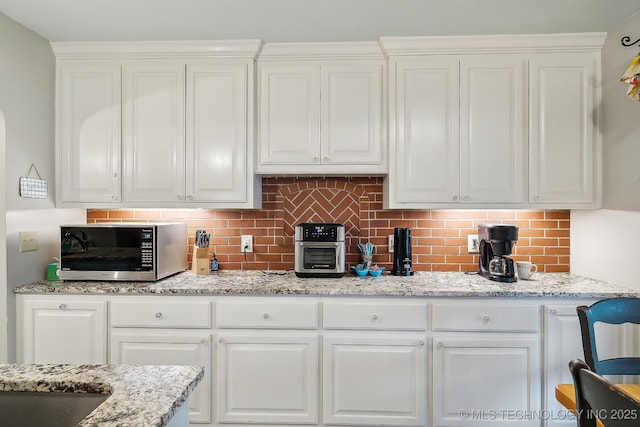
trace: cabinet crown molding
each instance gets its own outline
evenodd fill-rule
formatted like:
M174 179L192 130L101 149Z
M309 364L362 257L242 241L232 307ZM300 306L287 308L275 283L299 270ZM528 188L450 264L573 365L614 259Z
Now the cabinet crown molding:
M436 54L473 54L502 53L539 53L560 51L569 52L600 51L607 35L603 32L591 32L589 33L521 34L505 35L444 36L414 37L382 37L379 42L386 56L397 55Z
M256 39L236 40L212 41L205 40L187 41L153 41L131 42L51 42L52 49L57 59L113 59L168 58L250 58L255 59L262 48L263 41Z
M304 42L290 43L269 43L265 44L259 56L258 60L320 60L343 59L361 59L384 60L385 56L378 42L370 41L372 42L314 42L308 43Z

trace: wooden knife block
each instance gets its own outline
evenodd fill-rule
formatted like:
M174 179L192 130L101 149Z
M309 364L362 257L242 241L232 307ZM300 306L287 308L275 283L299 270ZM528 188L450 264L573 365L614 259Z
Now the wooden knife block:
M195 274L202 275L206 275L210 274L209 248L201 248L194 246L192 262L192 270Z

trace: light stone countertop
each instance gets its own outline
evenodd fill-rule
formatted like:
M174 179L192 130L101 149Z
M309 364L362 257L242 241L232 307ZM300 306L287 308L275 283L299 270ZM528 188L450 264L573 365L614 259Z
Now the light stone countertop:
M112 395L76 426L81 427L95 426L106 427L161 427L166 425L189 396L204 375L204 368L194 366L142 366L112 365L47 365L25 364L0 364L0 391L74 392L111 394Z
M371 296L468 297L565 297L604 298L625 296L640 297L640 291L568 273L536 273L531 280L521 280L514 283L503 283L492 281L478 275L456 272L418 272L412 277L393 276L386 273L376 278L371 276L361 277L348 273L342 278L299 278L292 272L230 271L220 271L207 275L199 275L186 271L156 282L108 282L74 281L56 282L40 281L16 287L12 290L18 294L108 294L139 295L305 295L328 296L332 295Z

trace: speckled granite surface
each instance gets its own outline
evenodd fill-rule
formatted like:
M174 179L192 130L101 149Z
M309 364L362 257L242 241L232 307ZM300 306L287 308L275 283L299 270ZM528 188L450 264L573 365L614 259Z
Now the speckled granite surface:
M491 281L476 274L427 272L419 272L411 277L399 277L386 274L377 278L369 276L363 278L348 274L341 278L297 278L293 272L272 272L268 274L258 271L220 271L210 275L197 275L187 271L156 282L87 282L75 281L55 282L41 281L13 288L15 293L24 294L79 294L180 295L312 295L397 296L464 297L587 297L603 298L621 296L640 296L640 290L635 290L567 273L536 273L531 280L512 283L502 283Z
M112 395L83 420L77 427L99 426L104 427L138 427L165 426L188 397L204 375L203 367L185 366L68 365L0 364L0 391L77 392L88 392Z

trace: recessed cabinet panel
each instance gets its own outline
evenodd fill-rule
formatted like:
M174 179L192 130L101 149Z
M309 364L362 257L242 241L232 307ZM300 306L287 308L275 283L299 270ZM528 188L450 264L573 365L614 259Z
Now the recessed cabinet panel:
M536 336L526 337L512 335L499 337L487 335L466 338L450 336L444 336L434 339L433 361L434 383L433 401L434 426L494 426L498 424L506 426L540 426L540 420L512 414L533 414L540 411L540 379L541 375L540 354L540 345Z
M320 110L319 101L320 97L319 66L299 64L295 67L273 64L260 64L260 161L264 164L320 163Z
M457 58L437 58L401 59L395 60L397 101L396 102L396 153L395 162L390 168L390 173L393 184L390 190L396 197L396 202L455 202L458 198L459 149L458 110L458 83L459 75Z
M321 93L326 94L322 99L321 126L323 163L338 164L350 164L356 159L362 164L382 164L382 134L383 127L382 90L383 64L358 65L354 64L339 66L333 64L321 66L322 82Z
M510 203L525 202L526 162L526 58L515 55L484 55L477 58L466 57L461 60L460 83L460 200L465 203L483 202Z
M187 69L186 140L186 193L187 201L227 201L244 202L247 197L246 183L248 162L247 157L247 66L243 64L234 65L218 64L188 64Z
M58 115L57 119L58 151L57 173L58 203L81 203L89 201L102 202L120 202L120 142L121 68L119 64L101 62L89 63L63 62L58 67Z
M316 332L304 333L271 332L263 331L259 333L219 333L217 348L217 421L221 423L302 424L316 424L318 420L318 392L319 388L318 345L318 336Z
M178 332L170 331L147 330L143 332L115 330L111 334L111 357L110 362L114 364L143 365L180 365L203 366L206 373L189 398L189 421L194 422L208 423L210 419L211 397L211 336L205 331L196 333L183 330Z
M597 123L594 82L596 80L595 57L590 54L556 54L531 58L530 166L531 170L530 189L530 203L597 203L595 187L598 181L599 171L596 161L598 152Z
M323 354L324 358L323 363L324 423L331 425L388 425L419 426L425 424L427 409L427 380L426 365L427 361L426 336L419 334L388 334L384 335L366 334L344 334L332 333L325 334Z
M172 202L184 201L185 187L185 166L184 162L185 148L184 122L185 96L185 64L175 63L146 62L137 64L125 64L124 69L124 96L123 133L124 168L125 172L123 196L125 202L162 201Z

